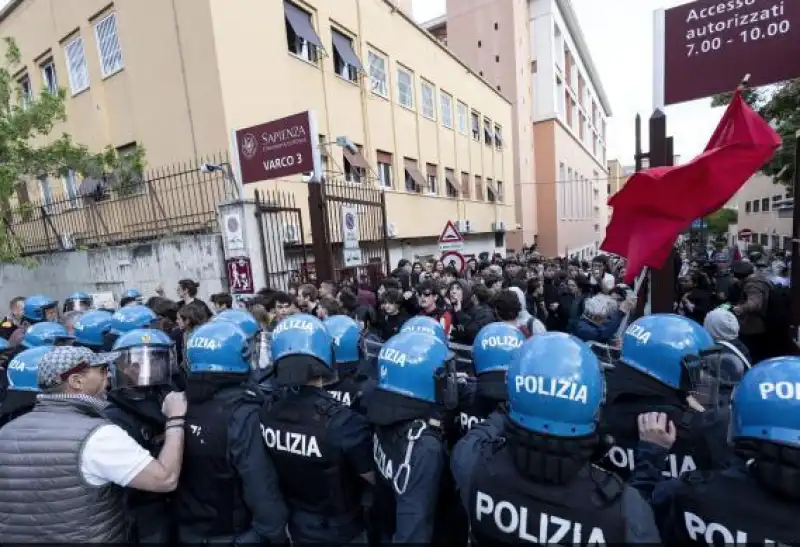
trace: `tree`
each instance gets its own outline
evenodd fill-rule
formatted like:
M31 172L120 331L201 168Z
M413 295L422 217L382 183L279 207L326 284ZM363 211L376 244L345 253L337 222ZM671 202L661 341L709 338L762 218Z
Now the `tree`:
M705 217L708 227L709 232L716 234L723 234L727 232L730 224L736 224L738 221L738 212L733 209L724 208L716 211Z
M753 89L745 89L744 98L764 119L771 123L783 140L783 145L776 153L773 159L763 168L763 172L772 177L775 182L791 187L794 174L794 148L797 130L800 129L800 78L779 84ZM712 97L712 106L720 106L725 105L731 100L732 92Z
M30 178L46 176L64 176L71 169L86 177L105 179L107 174L114 173L115 177L109 177L115 186L128 186L137 179L144 168L144 150L138 147L133 153L120 156L113 147L109 146L101 152L92 152L87 147L74 142L70 135L63 133L55 139L51 134L55 124L66 120L65 90L60 88L56 94L45 89L31 96L24 96L18 81L14 77L20 67L21 53L13 38L3 37L5 49L4 63L0 67L0 202L7 203L19 184ZM0 223L0 261L16 261L19 257L18 248L4 223Z

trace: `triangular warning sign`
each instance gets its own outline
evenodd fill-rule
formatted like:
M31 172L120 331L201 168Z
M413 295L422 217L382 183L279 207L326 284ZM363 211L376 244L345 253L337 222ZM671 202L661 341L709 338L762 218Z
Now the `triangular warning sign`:
M439 244L450 243L463 243L464 240L462 236L456 228L452 221L448 221L439 239Z

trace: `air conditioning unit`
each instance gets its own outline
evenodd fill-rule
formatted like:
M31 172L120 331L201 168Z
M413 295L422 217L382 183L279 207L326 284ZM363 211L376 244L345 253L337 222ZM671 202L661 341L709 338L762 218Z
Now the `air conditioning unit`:
M59 236L60 243L63 249L68 250L72 250L75 248L75 244L73 234L68 232L62 232Z
M292 224L284 224L283 229L283 239L285 243L299 243L301 237L299 226Z
M472 233L474 229L471 220L458 220L456 223L456 227L460 233L464 234L467 233Z
M395 223L391 222L387 222L387 237L392 238L394 238L398 236L399 232L397 227Z
M507 231L507 225L505 221L497 221L499 222L492 223L492 231L497 232L503 233Z

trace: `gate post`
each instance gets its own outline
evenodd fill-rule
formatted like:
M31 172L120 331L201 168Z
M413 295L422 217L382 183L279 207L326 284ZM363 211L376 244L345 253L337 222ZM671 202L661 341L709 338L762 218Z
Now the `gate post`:
M315 260L315 268L318 282L334 278L334 273L332 249L328 244L327 216L326 205L322 185L325 184L324 180L319 183L308 183L309 196L308 200L313 251Z
M393 269L390 260L388 225L386 201L386 193L381 189L380 196L380 203L382 218L383 242L385 257L385 268L384 275L389 276Z

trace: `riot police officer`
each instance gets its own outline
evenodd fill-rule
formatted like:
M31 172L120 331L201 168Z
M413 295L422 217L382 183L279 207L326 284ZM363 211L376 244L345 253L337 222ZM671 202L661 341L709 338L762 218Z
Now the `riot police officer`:
M719 392L719 358L721 353L708 333L700 325L685 317L669 314L655 314L641 317L627 328L622 338L621 358L607 374L608 394L601 424L602 438L611 443L610 448L597 464L627 480L634 468L636 448L638 444L637 419L640 414L651 412L665 412L678 427L678 438L668 458L667 472L674 477L688 470L705 469L725 465L731 454L727 442L727 422L724 415L716 411ZM705 409L699 399L709 407Z
M74 345L79 346L86 347L96 352L110 351L113 346L108 344L107 334L111 328L112 320L112 313L104 310L98 310L85 313L75 321L73 325L75 340Z
M58 323L50 322L41 322L30 326L23 337L21 343L22 348L27 349L44 346L67 345L71 344L74 340L74 336L70 335L64 326Z
M495 322L483 327L475 337L472 348L473 364L477 381L471 385L468 401L462 405L458 417L458 438L462 437L474 424L482 421L498 408L498 405L506 400L506 389L505 374L510 363L525 341L525 336L519 329L504 322Z
M446 420L453 417L447 411L456 407L458 402L458 388L453 355L439 336L407 330L392 337L381 348L378 359L378 385L367 402L367 416L375 429L373 440L373 456L378 475L376 482L374 514L378 516L382 539L396 543L460 544L466 541L466 529L449 525L456 515L452 508L457 506L457 496L447 469L448 445L445 435Z
M597 421L605 392L604 379L600 364L590 349L575 337L561 333L547 333L528 340L521 348L508 368L507 379L508 414L493 413L486 421L473 427L454 449L451 466L464 505L469 513L473 543L487 545L526 542L549 544L599 544L659 542L659 536L650 508L636 490L626 486L618 477L591 464L591 456L598 442Z
M9 335L8 341L10 346L15 347L19 345L24 334L31 325L45 321L54 322L58 320L58 302L47 296L39 294L30 296L25 299L23 303L23 308L22 321L19 327L13 333Z
M289 533L295 543L316 542L347 543L366 539L361 499L366 482L374 482L370 426L365 418L338 402L324 388L336 379L334 368L333 341L325 326L319 319L307 314L298 314L283 319L272 332L271 353L277 385L289 387L270 394L261 413L261 428L265 444L279 475L280 487L290 511Z
M737 544L786 545L797 544L800 530L797 514L800 503L800 484L797 479L800 454L800 357L779 357L764 361L746 373L734 392L732 404L731 436L737 456L730 467L703 472L699 470L686 473L675 481L664 477L665 457L676 437L676 426L662 413L649 413L639 418L640 439L648 449L641 451L648 455L637 459L635 472L631 484L648 498L657 514L662 516L662 534L666 543L696 545Z
M177 369L176 356L172 340L162 331L146 329L138 329L122 334L116 341L112 350L117 353L109 383L107 415L111 421L122 428L141 446L157 458L163 445L166 420L161 409L165 397L172 389L171 380ZM127 508L133 516L135 537L141 543L168 543L172 540L171 529L170 508L167 495L128 488L125 498Z
M446 333L440 322L437 321L431 317L419 315L421 316L414 316L404 323L400 330L400 333L407 332L413 332L424 333L435 337L445 344L448 344L448 338Z
M25 350L17 354L9 363L7 367L7 389L0 399L0 426L29 411L35 405L36 395L40 390L37 383L38 364L42 357L52 349L50 346L42 346Z
M128 306L137 305L144 305L144 299L141 293L138 289L132 288L134 289L129 289L124 292L120 299L120 308L124 308Z
M145 329L154 328L158 321L156 314L149 308L145 306L136 304L132 304L117 311L112 315L110 327L106 336L106 344L113 345L118 337L127 332L138 329Z
M75 311L88 312L92 307L93 302L90 295L84 292L76 292L71 294L64 300L63 309L64 313Z
M363 371L362 359L361 328L356 321L345 315L335 315L325 320L324 324L333 341L334 349L335 370L338 380L326 386L327 391L339 402L360 412L362 411L360 403L362 392L362 387L367 378Z
M250 345L244 332L231 322L219 321L198 326L189 337L185 351L189 369L187 396L189 406L186 421L186 439L182 471L174 499L180 543L238 543L285 542L287 510L280 493L277 474L262 442L258 413L264 401L262 393L251 380L251 364Z
M271 369L269 361L269 356L262 353L263 337L266 333L263 332L258 321L248 311L236 309L227 309L216 314L212 317L211 322L222 321L226 321L231 322L239 327L245 334L251 346L253 370L253 374L255 381L259 384L266 381L271 373Z

